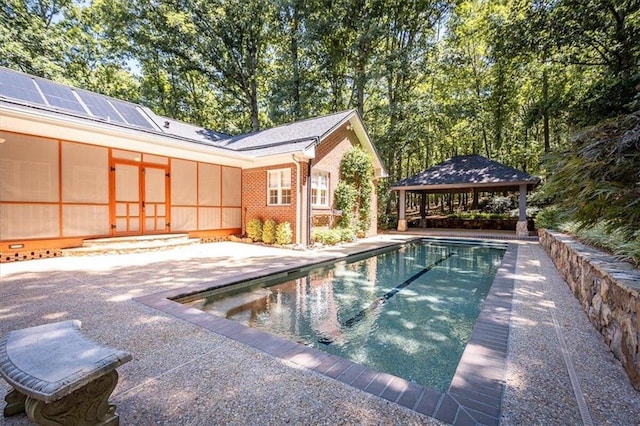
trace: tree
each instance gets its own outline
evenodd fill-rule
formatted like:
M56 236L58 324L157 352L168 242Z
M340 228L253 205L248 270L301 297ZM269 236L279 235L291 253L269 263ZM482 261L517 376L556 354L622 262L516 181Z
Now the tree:
M181 73L196 71L207 77L210 84L224 96L229 96L246 111L249 123L237 126L244 130L259 130L260 126L259 94L268 38L267 20L270 15L271 4L265 0L253 0L246 2L238 0L219 1L189 0L180 3L165 0L155 3L136 1L129 4L129 21L136 24L127 26L129 35L136 44L139 55L144 56L144 50L149 49L170 60L177 60Z
M552 171L544 188L546 194L552 198L584 226L592 226L603 222L609 230L621 230L629 240L640 237L640 177L637 173L640 169L640 111L602 122L579 133L574 139L572 143L552 157Z
M72 0L6 0L0 7L0 65L43 77L61 79L64 75L64 54L68 49L68 42L62 27L59 23L72 6Z

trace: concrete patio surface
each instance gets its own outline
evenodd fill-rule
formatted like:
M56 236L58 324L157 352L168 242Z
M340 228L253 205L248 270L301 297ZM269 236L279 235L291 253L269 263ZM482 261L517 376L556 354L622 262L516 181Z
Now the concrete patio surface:
M439 421L312 371L282 360L145 305L134 299L156 293L191 287L265 269L354 253L411 236L381 235L352 245L309 251L298 251L227 242L197 245L150 253L60 258L0 264L0 336L16 329L62 320L80 319L84 334L98 342L131 352L134 360L118 368L120 379L110 401L117 405L122 425L307 424L440 424ZM538 242L519 241L511 319L511 330L501 420L502 424L640 424L640 393L632 388L623 370L593 328ZM31 424L24 414L0 420L0 424L13 425ZM7 393L9 385L0 380L0 392Z

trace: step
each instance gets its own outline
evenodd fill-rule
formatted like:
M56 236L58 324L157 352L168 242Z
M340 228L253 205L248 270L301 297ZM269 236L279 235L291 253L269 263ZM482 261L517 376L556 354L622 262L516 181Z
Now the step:
M200 243L200 238L188 238L188 234L171 234L171 236L164 235L128 237L106 238L98 240L91 240L85 241L83 247L64 249L62 251L62 256L82 256L112 254L118 254L148 252L171 249Z
M112 246L116 244L147 244L155 241L162 242L166 242L178 240L188 240L188 234L180 234L167 234L153 235L131 236L114 237L90 239L84 240L83 247Z

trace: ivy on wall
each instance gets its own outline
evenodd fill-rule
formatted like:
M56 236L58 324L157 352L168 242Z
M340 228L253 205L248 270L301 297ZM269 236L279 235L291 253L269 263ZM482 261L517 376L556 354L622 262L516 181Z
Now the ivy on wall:
M342 210L342 218L339 225L343 228L354 228L358 234L364 234L370 227L372 197L373 193L373 179L374 175L372 161L370 156L365 151L358 147L354 147L345 154L340 164L340 181L336 189L334 196L334 204L337 209Z

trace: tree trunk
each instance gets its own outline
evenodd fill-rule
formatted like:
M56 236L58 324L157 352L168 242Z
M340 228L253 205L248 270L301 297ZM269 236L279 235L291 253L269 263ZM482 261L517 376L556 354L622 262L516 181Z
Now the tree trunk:
M544 150L547 154L550 150L550 142L549 119L549 110L548 87L548 77L546 69L543 72L543 80L542 84L543 96L543 114L544 136Z

